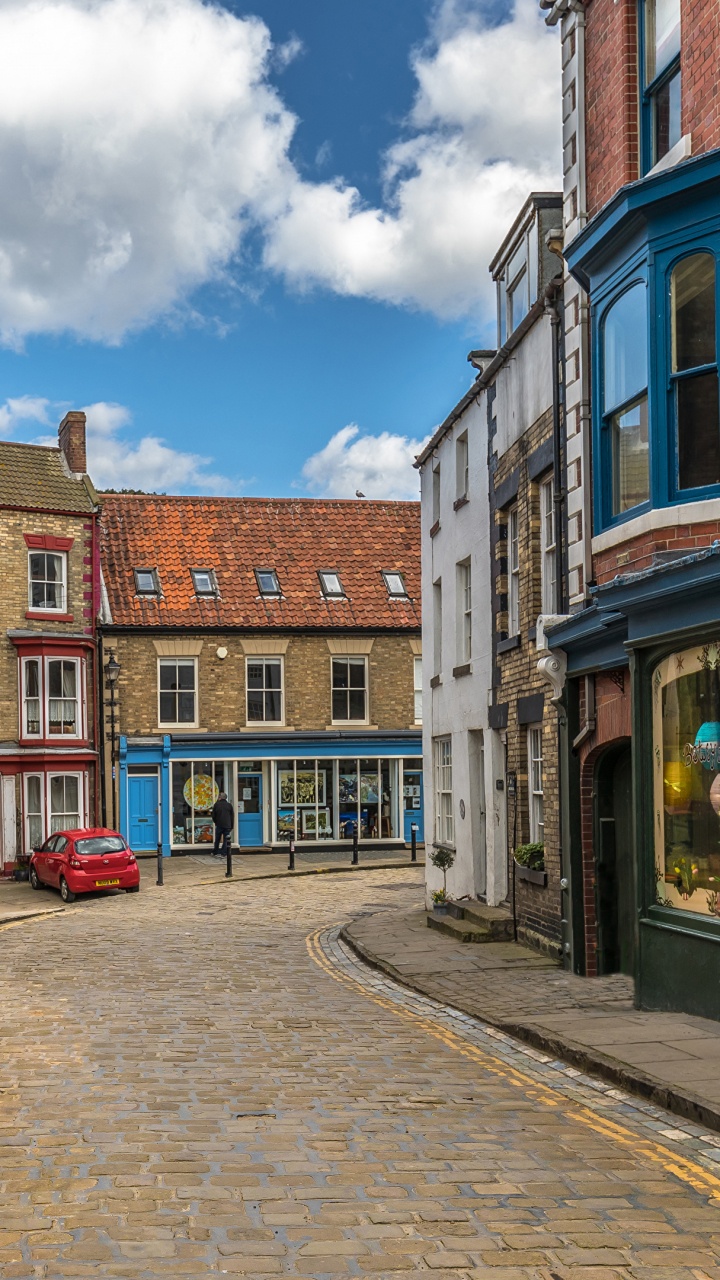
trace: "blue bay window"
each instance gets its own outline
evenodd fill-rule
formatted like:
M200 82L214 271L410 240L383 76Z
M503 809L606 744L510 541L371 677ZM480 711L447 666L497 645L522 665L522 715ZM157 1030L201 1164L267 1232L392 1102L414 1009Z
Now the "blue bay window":
M720 220L717 213L720 184L720 149L643 178L622 189L565 250L570 270L590 293L593 320L594 532L635 518L647 510L720 497L720 391L718 371Z

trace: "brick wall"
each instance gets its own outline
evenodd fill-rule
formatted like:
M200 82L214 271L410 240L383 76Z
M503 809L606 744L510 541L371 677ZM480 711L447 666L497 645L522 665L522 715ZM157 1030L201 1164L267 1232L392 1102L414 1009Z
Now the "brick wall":
M639 115L637 51L637 0L591 0L586 9L586 132L587 166L586 184L587 212L591 217L626 183L639 177Z
M17 650L7 636L8 629L92 634L92 521L86 518L7 510L0 510L0 557L3 568L3 582L0 597L0 738L5 741L18 740L18 663ZM67 611L72 615L72 621L62 622L50 615L45 619L30 619L25 616L28 609L28 548L24 540L24 533L48 535L73 539L73 545L67 555L68 585ZM88 670L88 700L90 717L92 705L92 686Z
M637 535L603 552L596 553L593 562L595 580L600 584L609 581L618 574L634 572L647 568L653 563L654 553L670 552L682 556L709 546L720 537L720 520L685 524L679 524Z
M246 726L245 679L245 655L240 638L235 634L185 637L190 643L203 641L198 660L199 728L219 732L233 732ZM292 728L324 731L331 722L331 653L323 636L290 636L285 655L285 725ZM381 729L406 729L414 726L414 656L407 636L376 636L368 657L370 723ZM132 735L158 731L157 653L151 635L106 634L104 638L105 653L112 647L122 668L118 682L119 732ZM273 654L277 635L268 636L267 654ZM217 648L227 648L227 655L223 660L217 656ZM157 639L166 638L159 632Z
M517 815L512 800L508 798L509 842L516 822L516 845L530 841L529 821L527 725L518 723L517 698L550 692L547 685L537 672L538 651L529 634L541 612L540 546L540 481L529 481L526 457L552 436L552 411L546 412L498 461L494 479L496 488L519 468L519 482L517 495L520 573L519 592L520 646L497 656L498 680L495 691L495 702L508 704L507 746L507 769L517 774ZM543 717L543 774L545 834L545 865L549 879L545 888L516 879L516 906L520 936L540 946L545 939L557 944L560 937L560 899L559 794L557 714L546 696ZM506 594L508 586L506 572L507 540L506 535L507 509L494 513L498 525L496 583L501 609L496 615L496 639L507 634Z
M720 29L720 0L683 0L681 11L681 38L682 132L692 135L692 154L698 154L720 146L720 81L717 62L718 33Z

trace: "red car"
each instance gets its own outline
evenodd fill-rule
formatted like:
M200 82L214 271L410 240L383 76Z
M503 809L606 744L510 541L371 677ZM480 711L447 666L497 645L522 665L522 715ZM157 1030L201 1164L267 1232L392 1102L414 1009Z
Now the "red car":
M79 830L59 831L34 850L30 860L29 881L34 891L46 886L58 888L64 902L71 903L77 894L103 889L117 888L138 893L140 882L139 868L135 856L119 833L103 828L90 828Z

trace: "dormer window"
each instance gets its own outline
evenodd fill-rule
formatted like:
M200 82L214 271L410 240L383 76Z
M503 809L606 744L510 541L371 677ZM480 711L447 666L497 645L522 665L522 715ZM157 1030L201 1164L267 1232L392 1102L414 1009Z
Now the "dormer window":
M318 575L324 596L330 598L337 598L344 597L345 593L338 573L334 571L319 571Z
M261 569L255 569L255 574L259 592L263 596L279 596L281 593L277 572L275 570Z
M382 571L382 575L390 598L407 598L407 592L402 574L397 572Z
M218 594L216 578L213 570L209 569L191 569L191 574L196 595L204 597L213 597Z
M134 571L136 590L137 595L142 596L155 596L159 595L159 580L156 569L150 568L136 568Z

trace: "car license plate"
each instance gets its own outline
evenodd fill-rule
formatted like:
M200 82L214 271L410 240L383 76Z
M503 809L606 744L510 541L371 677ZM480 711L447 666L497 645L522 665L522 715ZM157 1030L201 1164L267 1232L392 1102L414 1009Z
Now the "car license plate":
M116 878L114 879L110 879L96 880L96 887L107 887L116 886L120 884L120 878Z

